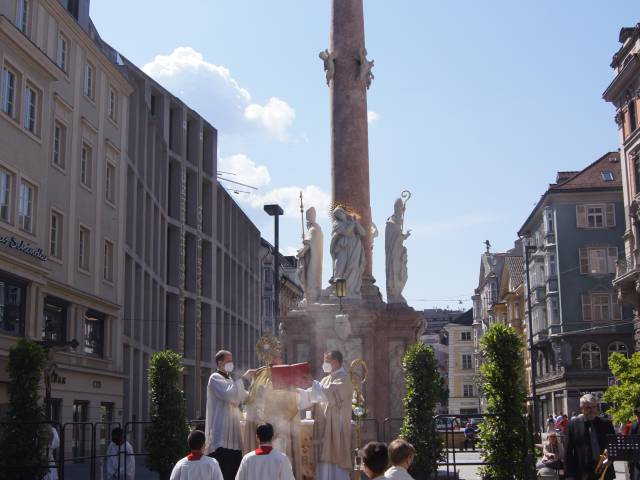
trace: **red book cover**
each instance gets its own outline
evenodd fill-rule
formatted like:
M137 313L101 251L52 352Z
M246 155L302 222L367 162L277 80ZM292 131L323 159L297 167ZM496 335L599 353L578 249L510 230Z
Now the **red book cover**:
M290 365L282 365L272 366L271 369L272 385L274 389L285 390L289 389L289 387L302 388L309 388L313 382L310 373L310 366L308 362Z

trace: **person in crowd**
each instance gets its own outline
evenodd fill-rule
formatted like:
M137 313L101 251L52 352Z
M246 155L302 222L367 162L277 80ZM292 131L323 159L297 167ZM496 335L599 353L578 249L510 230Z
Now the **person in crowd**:
M389 462L388 449L385 443L379 442L369 442L362 448L361 452L363 464L363 469L368 478L372 480L384 480L384 476Z
M471 422L467 422L464 431L464 437L463 446L464 450L468 450L469 444L474 452L475 450L475 436L476 432Z
M388 453L391 466L384 474L384 479L405 480L414 480L408 472L408 471L415 457L416 451L412 444L400 438L391 442L388 447Z
M549 414L547 418L546 425L547 432L549 432L555 430L555 418L553 414Z
M569 421L569 420L566 414L562 414L562 415L557 418L559 419L556 419L556 423L555 427L556 431L562 435L566 434Z
M258 446L255 450L246 454L242 460L235 480L251 480L258 479L281 480L294 480L291 463L286 455L273 447L274 427L269 423L261 423L256 429L256 439Z
M217 460L225 480L234 480L242 458L242 446L240 421L241 417L239 406L247 395L242 378L235 381L231 375L234 369L232 352L220 349L215 356L217 371L210 376L207 388L205 431L206 442L205 453ZM247 370L243 376L243 378L250 378L255 374L255 370Z
M557 469L561 469L563 465L562 463L563 453L562 445L558 440L557 432L552 431L547 434L547 438L543 445L543 456L540 462L535 466L539 469L546 468Z
M632 422L630 427L629 427L627 435L640 435L640 407L635 407L634 413L636 420ZM628 469L631 480L640 480L640 462L628 462Z
M615 431L611 422L598 416L598 403L596 397L590 393L580 397L580 407L583 413L569 422L564 464L566 480L592 480L596 479L595 468L601 455L607 447L607 435L614 435ZM615 478L615 469L609 467L604 480Z
M188 436L187 441L190 452L187 456L176 463L171 474L170 480L223 480L223 476L218 463L216 459L204 455L206 440L205 433L200 430L193 430Z
M49 425L51 437L49 441L48 448L48 464L50 468L46 474L43 478L43 480L58 480L58 471L56 466L54 452L60 445L60 440L59 435L56 428L53 425Z
M111 431L111 441L107 448L106 472L107 480L133 480L135 477L135 460L133 448L130 443L125 441L123 428L117 427Z
M578 417L579 415L579 413L575 411L574 410L571 414L571 416L570 420L572 420Z
M316 480L349 480L352 467L351 440L351 426L353 386L348 374L343 366L343 357L341 351L325 352L322 368L326 376L320 381L314 380L312 387L306 390L298 389L302 409L307 409L306 405L313 404L313 416L314 420L313 440L315 447L316 471Z

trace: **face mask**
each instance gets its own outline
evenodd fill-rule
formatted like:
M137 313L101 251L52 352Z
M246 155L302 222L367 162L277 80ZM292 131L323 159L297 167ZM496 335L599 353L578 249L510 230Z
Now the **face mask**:
M332 366L329 362L325 362L322 364L322 368L325 373L330 373L332 370Z
M227 373L231 373L233 371L234 367L234 366L233 362L232 362L225 363L224 368L224 369Z

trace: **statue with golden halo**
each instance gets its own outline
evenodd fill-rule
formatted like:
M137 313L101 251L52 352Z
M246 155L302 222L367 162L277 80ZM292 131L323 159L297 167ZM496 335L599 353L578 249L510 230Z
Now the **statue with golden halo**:
M256 344L256 355L262 366L257 370L250 386L245 404L246 416L243 439L244 453L257 449L255 434L257 425L263 422L267 422L273 425L275 432L274 447L287 455L291 461L293 469L295 474L299 466L299 442L300 420L296 387L305 387L309 381L309 363L293 365L283 365L281 342L275 337L269 334L261 337Z

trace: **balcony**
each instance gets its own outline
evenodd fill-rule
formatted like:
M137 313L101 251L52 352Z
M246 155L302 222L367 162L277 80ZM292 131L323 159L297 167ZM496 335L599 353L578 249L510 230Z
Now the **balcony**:
M635 259L635 256L631 256L619 259L616 263L616 277L614 280L615 284L628 274L633 273L637 271L637 267Z
M640 269L635 254L634 255L619 259L616 263L616 275L613 281L614 286L622 303L637 306L640 302L640 285L638 282L640 275Z

